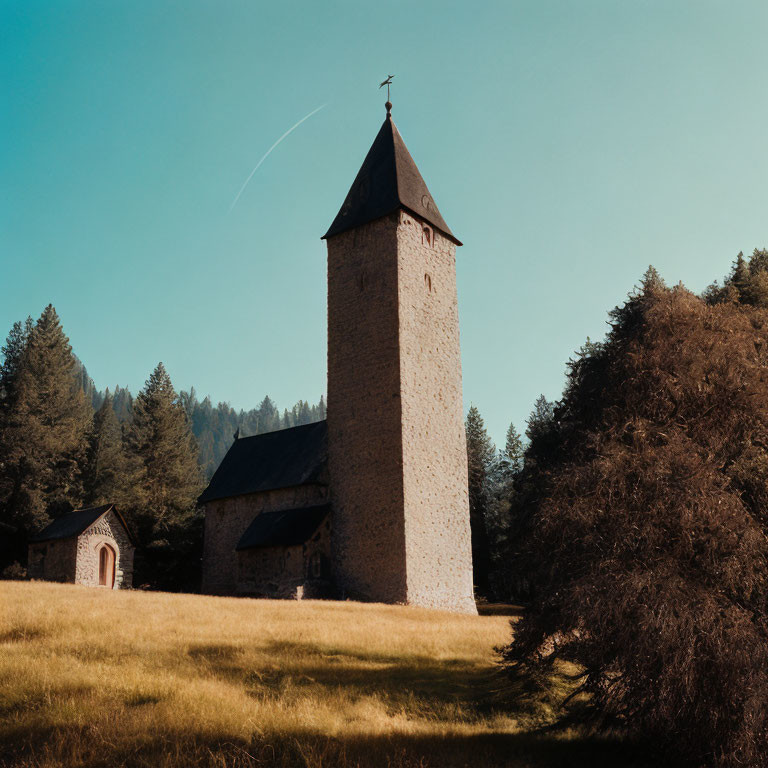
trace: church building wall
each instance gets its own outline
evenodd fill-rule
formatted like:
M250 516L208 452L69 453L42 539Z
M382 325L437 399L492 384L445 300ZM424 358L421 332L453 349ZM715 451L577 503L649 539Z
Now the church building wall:
M321 524L317 532L305 544L288 547L259 547L238 551L238 581L235 594L245 596L298 599L327 597L331 594L330 575L330 556L331 520L329 515Z
M403 505L402 434L400 404L396 235L398 213L338 234L328 239L328 444L333 510L333 559L336 584L342 597L395 603L407 601Z
M436 229L402 211L397 232L398 246L401 400L408 603L475 613L467 480L467 459L464 423L455 262L456 246Z
M112 512L108 512L80 535L34 543L30 545L28 571L29 578L94 586L99 586L99 558L101 546L108 545L114 553L114 589L132 587L134 547L123 525Z
M77 547L77 540L73 538L54 540L37 543L30 545L28 562L28 576L33 579L61 582L74 582L76 569Z
M344 596L386 602L404 602L464 612L475 612L472 571L455 270L455 245L426 223L403 210L328 238L328 407L329 463L334 509L334 561L337 584Z
M320 485L304 485L249 494L210 501L205 504L203 575L202 591L206 594L232 595L238 592L238 559L236 547L244 532L259 513L309 506L325 502L328 497L328 487Z
M103 545L109 545L115 553L114 574L114 589L128 588L132 586L134 549L122 525L116 518L113 513L109 512L77 538L77 561L75 583L90 586L99 586L99 560L100 550Z

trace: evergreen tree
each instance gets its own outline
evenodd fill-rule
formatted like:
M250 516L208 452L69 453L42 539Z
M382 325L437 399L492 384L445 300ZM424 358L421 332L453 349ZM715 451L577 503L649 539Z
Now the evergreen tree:
M521 471L523 464L524 449L521 435L515 427L514 423L510 423L506 434L505 447L500 460L500 468L502 475L502 480L506 482L511 480Z
M465 425L466 431L468 470L468 482L474 582L478 594L483 597L489 597L491 559L486 519L489 513L490 494L489 489L489 480L493 467L495 456L495 448L486 431L482 417L475 406L471 406L468 412Z
M507 583L506 552L512 525L511 516L517 480L523 465L523 446L521 437L514 425L510 424L506 436L505 446L491 466L485 485L488 501L485 519L490 555L490 592L495 599L508 598L512 591L511 586Z
M202 476L198 465L197 446L186 415L163 364L159 363L134 402L134 414L126 436L127 457L132 469L130 490L132 500L127 510L133 529L145 551L136 566L139 584L144 580L153 586L171 589L186 585L195 574L190 567L190 554L199 550L199 520L196 515L196 499L202 489Z
M299 401L299 410L296 425L304 425L308 424L312 422L312 417L309 406L308 402L304 401Z
M128 467L123 449L122 430L113 407L112 396L107 389L101 406L94 416L92 427L90 431L84 477L84 500L86 504L93 505L116 503L121 507L126 499Z
M748 296L749 292L750 274L749 269L742 252L739 252L733 266L733 271L729 283L736 289L739 298Z
M265 396L258 408L257 412L258 416L258 434L274 431L280 428L280 416L278 410L269 396Z
M533 442L537 440L540 433L546 431L552 420L554 415L554 405L542 394L535 401L533 410L527 422L526 435L529 441Z
M133 408L133 399L130 392L125 388L116 386L113 396L113 407L119 422L123 424L127 422L132 418Z
M103 400L103 394L97 391L95 385L88 372L84 364L73 354L75 365L75 377L85 396L86 401L90 404L92 410L95 411L99 409Z
M161 537L194 506L202 484L197 463L197 448L185 413L177 397L163 364L159 363L135 400L133 418L127 432L126 445L129 458L133 464L133 482L137 522L143 538L147 543Z
M0 367L0 573L9 567L20 569L26 555L26 530L10 523L13 496L16 489L17 477L15 462L10 461L12 443L17 436L9 428L9 421L16 402L18 374L22 359L33 324L32 318L28 317L26 322L15 322L9 333L6 343L2 348L3 361Z
M9 410L14 402L18 375L23 355L27 345L28 339L33 327L33 319L29 316L24 323L17 321L12 327L5 344L2 348L3 362L0 366L0 420L3 412Z
M732 265L731 273L726 277L722 288L715 282L706 289L702 297L710 305L722 303L737 303L764 308L768 308L768 250L755 249L747 263L741 251Z
M33 328L21 333L15 325L7 348L3 374L6 393L0 423L0 447L2 451L2 480L0 484L0 511L2 520L29 534L46 525L50 519L80 503L82 495L81 472L84 458L85 440L91 416L90 407L79 384L75 360L54 308L49 304Z

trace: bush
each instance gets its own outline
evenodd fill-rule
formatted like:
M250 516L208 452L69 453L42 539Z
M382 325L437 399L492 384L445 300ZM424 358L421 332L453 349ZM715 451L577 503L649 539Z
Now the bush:
M26 580L27 576L27 570L19 562L15 562L4 568L0 576L3 580Z

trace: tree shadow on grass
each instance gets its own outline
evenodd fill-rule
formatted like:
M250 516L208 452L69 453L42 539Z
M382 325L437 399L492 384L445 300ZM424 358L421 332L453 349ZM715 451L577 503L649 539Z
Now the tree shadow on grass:
M250 742L202 737L185 732L148 736L139 742L108 743L95 738L84 728L46 729L34 733L34 738L12 744L0 742L0 767L5 768L51 768L55 766L76 764L81 768L183 768L249 768L272 766L283 768L463 768L479 766L485 768L659 768L662 764L641 747L611 739L559 738L546 734L497 734L426 736L399 734L385 737L371 736L331 738L321 734L294 732L275 737L266 736Z
M368 696L378 698L391 713L399 713L411 719L443 723L447 726L458 723L482 724L494 716L520 721L520 727L530 730L546 725L551 727L558 716L555 712L557 701L565 698L574 685L563 675L553 677L548 688L533 684L524 677L509 678L498 665L456 658L439 660L423 655L391 655L379 653L365 653L319 644L279 641L260 648L260 663L249 662L242 647L212 644L190 648L189 655L194 661L197 673L224 679L252 698L288 701L287 697L323 697L341 692L351 701Z
M45 717L23 717L0 728L0 767L5 768L52 768L60 766L135 768L247 768L258 766L289 768L472 768L657 768L662 764L639 747L616 738L590 737L573 728L553 728L558 718L551 708L544 714L540 688L523 680L510 680L492 665L456 659L440 661L428 657L356 653L326 646L301 643L276 643L260 650L264 664L258 667L248 663L245 650L236 646L211 644L191 647L188 655L198 674L221 676L253 696L281 699L290 707L290 697L323 697L325 693L342 694L351 700L364 696L376 696L398 716L400 730L385 736L357 732L334 737L306 728L263 733L251 741L235 741L223 733L219 739L197 732L192 722L158 732L132 732L129 711L138 706L153 706L154 699L138 698L124 702L129 708L124 730L118 736L101 734L95 724L50 727Z
M313 689L342 690L350 699L375 695L394 708L417 704L419 709L431 705L431 719L440 719L440 708L449 705L461 704L478 712L489 711L495 706L497 690L504 684L498 669L492 665L468 662L462 659L437 660L431 657L357 653L332 647L305 643L276 642L263 649L265 663L255 666L244 662L241 653L229 646L209 646L190 649L190 654L196 663L202 663L209 674L226 679L230 684L243 686L249 696L277 698L283 696L287 686L299 691ZM454 715L446 713L445 718L450 720Z

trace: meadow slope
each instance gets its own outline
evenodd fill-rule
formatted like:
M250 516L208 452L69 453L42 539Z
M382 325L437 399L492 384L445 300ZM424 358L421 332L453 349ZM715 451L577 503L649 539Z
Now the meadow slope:
M513 766L517 768L642 765L627 758L626 749L610 741L581 738L577 732L545 729L556 717L545 696L512 691L497 669L494 647L509 640L509 619L499 616L470 617L406 607L332 602L281 602L128 591L118 592L47 583L0 582L0 765L30 768L117 766L420 766Z

